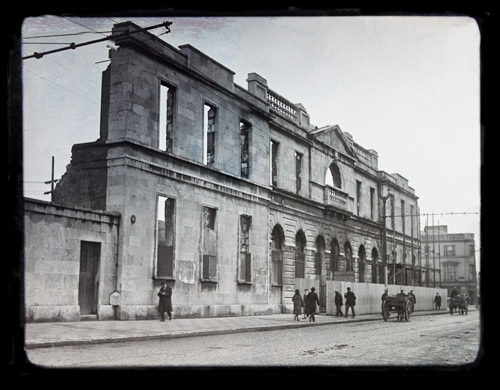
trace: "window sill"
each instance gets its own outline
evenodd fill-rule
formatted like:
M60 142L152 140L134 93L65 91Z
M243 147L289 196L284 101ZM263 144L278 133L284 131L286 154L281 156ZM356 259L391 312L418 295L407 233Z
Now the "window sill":
M205 283L214 283L214 284L218 283L218 280L214 279L200 279L200 282Z
M241 285L252 285L254 284L250 281L238 280L237 283Z
M154 280L158 280L175 281L176 279L176 278L172 276L154 276Z

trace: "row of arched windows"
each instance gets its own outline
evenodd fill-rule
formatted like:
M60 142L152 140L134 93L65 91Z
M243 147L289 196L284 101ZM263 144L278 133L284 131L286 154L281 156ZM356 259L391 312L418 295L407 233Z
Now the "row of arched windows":
M316 240L316 249L314 267L316 275L322 275L322 264L326 264L327 272L334 277L334 273L339 271L350 272L354 272L351 242L346 241L344 245L344 261L342 262L340 256L340 244L336 238L332 239L330 245L330 255L326 262L323 262L326 255L326 243L323 236L319 235ZM284 241L284 232L280 225L275 225L272 232L271 239L271 256L273 264L272 282L276 284L281 284L282 276L283 247ZM372 249L372 259L371 276L370 280L365 280L365 273L366 251L363 245L358 248L359 264L358 270L360 282L383 283L382 277L383 277L381 266L378 262L378 252L376 248ZM306 238L303 231L299 230L296 235L295 240L295 278L305 278L305 273L306 263L305 258Z

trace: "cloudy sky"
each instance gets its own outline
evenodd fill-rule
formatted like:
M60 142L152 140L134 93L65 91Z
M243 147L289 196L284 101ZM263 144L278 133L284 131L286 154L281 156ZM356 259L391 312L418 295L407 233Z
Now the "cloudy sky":
M421 213L435 213L434 224L447 225L450 233L468 232L476 234L476 249L479 249L480 193L480 33L475 20L465 17L261 17L227 18L180 17L130 18L116 17L86 18L45 16L26 19L23 25L22 56L101 38L109 34L114 23L130 20L144 27L171 20L171 32L159 37L172 45L191 44L235 72L235 82L246 89L247 73L256 72L267 80L270 88L295 103L302 103L311 117L311 123L319 127L337 124L364 148L377 150L379 157L379 169L404 176L418 196ZM51 157L55 156L55 179L61 177L70 161L72 144L97 140L99 134L101 72L108 66L108 43L103 42L23 61L24 189L26 197L51 200L44 192L51 188L43 183L51 177ZM161 28L150 32L159 35L166 31ZM422 216L421 227L425 226L427 218Z

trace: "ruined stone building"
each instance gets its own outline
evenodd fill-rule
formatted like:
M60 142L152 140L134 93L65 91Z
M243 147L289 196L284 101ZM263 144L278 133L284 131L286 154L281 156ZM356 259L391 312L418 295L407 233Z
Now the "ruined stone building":
M266 79L256 73L249 73L246 88L233 83L234 72L188 44L175 48L145 31L117 39L118 50L110 52L110 64L103 73L100 137L96 141L73 145L71 162L55 189L52 203L26 199L26 308L28 320L77 319L86 314L102 319L157 318L158 290L164 279L173 287L174 317L192 316L250 315L291 311L294 289L316 286L321 300L321 310L329 310L331 283L350 283L360 289L362 285L377 287L373 307L379 310L380 290L384 283L419 286L420 240L418 197L403 176L379 171L377 151L363 148L337 125L313 126L305 107L291 102L270 88ZM139 27L129 22L115 25L113 35ZM383 266L384 222L387 236L387 267ZM380 198L390 193L387 203Z

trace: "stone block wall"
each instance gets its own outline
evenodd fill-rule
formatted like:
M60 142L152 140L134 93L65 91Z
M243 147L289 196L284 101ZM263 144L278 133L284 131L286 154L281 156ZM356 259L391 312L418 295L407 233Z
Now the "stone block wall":
M80 319L79 296L79 278L81 241L88 241L100 243L101 247L99 266L98 312L109 319L113 317L113 311L110 306L109 297L116 288L116 263L119 215L87 211L83 209L59 207L43 201L25 199L25 313L27 321L74 321Z

